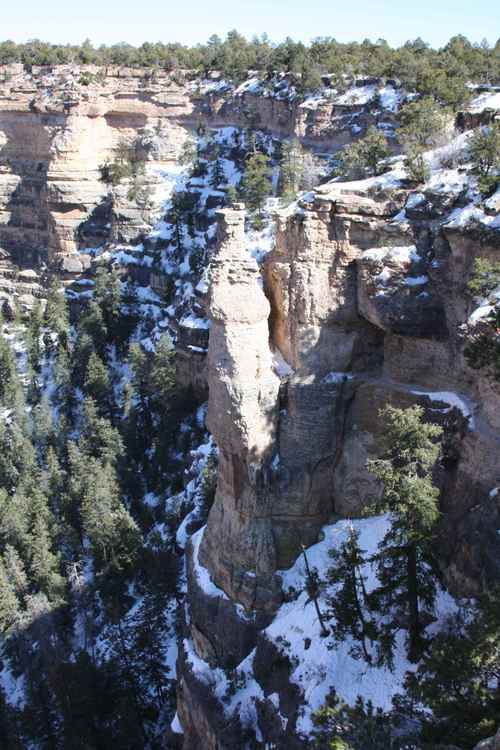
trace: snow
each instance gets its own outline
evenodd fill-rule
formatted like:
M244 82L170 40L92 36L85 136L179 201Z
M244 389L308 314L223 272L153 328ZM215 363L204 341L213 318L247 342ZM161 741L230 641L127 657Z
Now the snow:
M171 729L174 734L184 734L184 731L180 722L180 720L177 711L171 723Z
M472 100L468 108L470 112L478 113L483 111L486 109L500 109L500 92L484 92Z
M419 192L415 192L410 195L407 200L405 208L413 208L419 205L425 201L425 196Z
M430 178L426 183L424 189L437 193L458 195L468 187L469 183L469 177L466 172L461 172L457 169L441 169L434 172Z
M206 527L205 526L191 536L192 546L192 559L193 567L197 582L204 593L211 597L220 597L227 600L228 598L224 591L216 586L213 582L206 568L202 566L199 560L199 549L203 536Z
M386 246L378 248L370 248L364 251L361 256L362 260L381 262L384 260L397 263L405 263L418 262L421 258L414 244L409 246L398 246L390 247Z
M491 216L486 214L483 209L471 203L464 207L454 209L444 223L444 226L449 229L458 229L467 227L474 223L480 223L492 229L500 229L500 215Z
M498 487L494 487L489 493L489 497L491 498L495 498L498 496L499 490L500 488Z
M262 230L255 230L251 228L245 233L246 248L251 256L260 264L264 261L265 257L274 249L275 241L275 223L271 218L271 214L278 206L278 199L274 198L267 199L264 209L265 211L265 224Z
M3 660L4 667L0 672L0 684L6 697L8 703L12 706L19 708L23 708L26 700L25 695L25 680L22 675L16 678L13 674L6 662L6 660Z
M383 109L396 113L398 110L402 100L404 97L404 92L396 89L392 86L385 86L378 91L380 97L381 105Z
M419 275L421 276L413 277L406 277L404 283L408 286L418 286L426 284L429 280L428 276L424 275Z
M248 92L251 93L257 93L262 85L260 79L257 77L253 77L248 79L237 87L234 92L235 95L240 95Z
M444 412L449 412L453 408L457 408L462 413L464 417L470 419L470 427L474 428L474 420L472 416L472 406L465 397L454 392L442 391L428 391L412 390L412 394L425 396L433 402L443 402L449 404L448 408L441 410Z
M312 110L316 110L319 106L327 101L325 97L321 95L313 95L306 98L299 106L299 108L307 109Z
M335 105L342 106L359 106L368 104L375 96L377 89L376 85L367 85L363 86L352 86L344 93L335 97L333 101Z
M489 304L483 304L476 308L473 312L468 319L468 323L472 325L485 318L494 310L494 306Z
M384 710L390 710L393 696L401 691L406 673L415 668L407 661L403 633L399 633L396 640L394 667L392 672L386 668L371 667L362 660L356 660L349 653L352 643L348 640L331 648L331 638L322 638L315 608L308 600L308 595L304 588L306 578L304 560L302 555L290 569L282 572L283 590L292 588L301 592L296 600L282 605L271 625L265 631L265 635L281 649L286 641L286 652L294 668L290 679L303 691L305 702L304 710L298 721L298 730L308 735L312 728L311 714L323 704L328 693L333 687L339 696L352 705L359 694ZM329 550L341 546L352 526L360 533L359 544L370 555L376 552L379 543L389 528L389 516L379 516L355 521L344 520L325 527L323 540L306 551L310 567L318 570L321 576L331 565ZM454 601L442 590L436 601L436 616L439 624L455 608ZM374 567L369 563L363 571L368 592L378 584ZM319 600L320 610L324 611L326 606L322 596ZM310 646L306 651L306 638L310 640Z
M323 377L320 384L339 384L347 381L352 379L353 375L350 373L342 372L338 372L332 371Z
M197 317L190 313L181 320L179 324L181 327L193 329L204 329L206 330L210 328L210 321L204 318Z
M280 350L277 347L273 353L273 368L276 374L281 378L285 378L290 376L294 374L294 370L288 363L284 358Z

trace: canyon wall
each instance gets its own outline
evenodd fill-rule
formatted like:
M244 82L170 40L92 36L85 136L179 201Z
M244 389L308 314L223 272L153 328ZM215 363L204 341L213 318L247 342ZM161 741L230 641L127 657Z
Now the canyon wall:
M241 207L220 212L219 242L212 268L209 314L212 320L208 352L209 427L221 451L216 497L205 531L188 548L188 603L185 635L179 658L179 714L184 731L184 750L246 747L245 726L217 700L192 666L200 662L227 671L250 660L265 697L256 701L261 742L279 748L303 748L295 728L304 698L292 684L264 633L283 600L279 572L291 566L302 550L317 541L326 520L356 517L381 489L365 464L381 450L384 428L379 412L387 403L400 407L423 405L426 417L444 426L446 446L434 479L441 489L441 566L449 589L457 595L474 594L486 579L495 580L500 570L500 504L494 488L500 483L499 455L498 382L469 368L463 354L463 330L470 312L466 285L476 258L494 258L500 247L500 232L444 222L454 200L429 189L417 208L408 188L367 183L325 184L294 210L277 211L275 245L260 268L244 249L244 213ZM277 691L281 714L268 698ZM273 670L280 670L280 680L272 679Z

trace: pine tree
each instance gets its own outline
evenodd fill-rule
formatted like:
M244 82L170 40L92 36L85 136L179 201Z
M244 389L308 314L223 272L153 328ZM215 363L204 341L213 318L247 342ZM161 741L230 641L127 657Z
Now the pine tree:
M289 141L284 141L282 146L281 165L281 174L280 185L282 198L287 202L293 201L301 187L304 175L304 153L299 140L295 138Z
M405 743L400 741L393 731L390 717L379 709L375 709L371 701L365 702L361 695L357 698L354 707L343 703L334 692L329 695L324 706L312 716L315 727L313 734L313 747L317 750L398 750L408 747Z
M0 558L0 631L4 634L8 634L17 622L20 614L20 603L16 594L14 586L10 580L3 559Z
M351 525L346 539L338 550L330 550L329 554L333 563L327 574L328 585L335 587L334 593L328 597L329 615L332 619L330 625L330 631L337 641L343 641L350 636L355 642L349 651L354 658L363 658L370 664L373 660L372 650L381 636L374 614L369 594L367 590L365 568L370 564L370 560L359 546L359 533ZM383 663L385 656L385 649L379 649L377 663Z
M496 122L487 127L481 127L475 131L469 142L469 149L472 160L473 168L474 173L479 177L478 181L479 187L482 193L487 196L493 193L500 182L500 125Z
M88 469L91 479L84 483L81 511L82 527L91 542L97 569L111 568L117 571L130 567L135 557L140 540L138 528L130 515L122 503L115 470L109 463L103 464L95 459L88 459Z
M430 745L451 744L463 747L473 747L482 739L493 735L498 728L500 713L500 591L496 589L482 594L474 604L469 603L466 609L449 618L448 624L433 639L416 672L408 675L406 686L412 699L427 708L422 718L422 739Z
M210 184L214 189L218 189L222 185L226 183L226 178L222 159L219 155L213 163L210 179Z
M382 496L373 505L374 511L391 513L391 527L380 544L378 555L378 574L380 585L374 593L378 608L387 615L391 615L394 622L406 618L409 632L409 658L414 661L418 659L422 651L423 614L431 612L435 591L435 579L432 573L430 548L435 526L439 517L438 501L439 491L432 483L432 472L439 455L440 447L438 441L443 431L441 427L423 421L423 409L418 406L401 410L388 405L380 413L385 425L384 450L381 458L368 461L367 467L382 483Z
M47 330L44 336L44 345L49 352L55 348L59 350L68 348L69 320L69 314L67 301L59 280L55 277L50 280L48 289L47 302L44 315L44 322Z
M30 536L29 550L30 558L30 576L35 585L45 594L50 601L61 603L65 590L65 584L59 570L59 558L52 550L52 540L48 525L43 515L38 515L34 520Z
M379 174L387 169L382 162L390 156L391 150L383 133L374 126L370 126L364 138L346 147L340 152L337 165L334 171L334 175L347 179L356 179Z
M107 366L105 364L96 352L91 352L87 364L84 382L84 389L87 396L94 400L100 414L102 415L110 413L112 404L111 397L111 386L109 378Z
M42 336L43 316L41 306L38 300L30 314L27 329L27 339L28 361L29 365L35 373L39 373L41 368L42 348Z
M252 211L256 211L260 218L266 198L270 195L272 187L269 158L260 152L256 152L251 155L247 161L244 175L242 181L242 193L245 201Z
M11 348L4 336L0 332L0 403L2 403L7 407L12 407L19 393L20 386L15 359Z

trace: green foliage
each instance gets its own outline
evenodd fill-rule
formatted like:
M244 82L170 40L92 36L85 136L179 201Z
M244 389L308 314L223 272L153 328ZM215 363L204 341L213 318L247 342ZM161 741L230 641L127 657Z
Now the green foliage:
M406 149L406 165L409 177L414 183L419 184L425 183L429 178L431 174L430 168L424 159L423 150L417 146L409 145Z
M476 607L450 618L446 629L435 636L415 673L407 676L407 687L412 698L432 711L422 715L422 739L432 746L439 743L456 745L471 749L481 740L494 734L497 729L500 712L500 599L498 591L481 595Z
M340 153L338 159L338 164L333 175L348 179L358 179L383 173L387 169L380 163L391 155L391 151L386 138L376 127L370 125L364 138L344 148Z
M332 565L327 572L327 584L335 587L334 593L327 598L330 631L338 643L349 637L354 641L349 653L355 658L362 658L368 663L384 664L388 650L383 641L384 635L383 628L378 626L376 613L372 604L372 599L367 591L364 568L371 562L359 545L359 532L351 527L346 540L338 550L330 550L329 554L332 560Z
M15 359L11 348L2 333L0 331L0 403L7 407L13 406L19 393L20 386Z
M281 161L280 188L282 198L286 202L291 202L302 187L305 167L305 154L300 142L297 138L288 141L284 141L282 145Z
M313 747L317 750L397 750L402 749L401 741L393 735L390 717L379 709L375 709L370 701L365 702L362 697L358 696L355 705L351 707L344 703L334 694L330 694L324 706L313 716L315 727L313 734Z
M493 262L487 259L480 258L476 258L474 262L473 272L467 287L471 294L476 297L482 297L487 298L496 288L500 286L500 261Z
M153 78L158 70L172 71L172 80L183 82L185 70L196 70L203 74L215 69L221 71L225 78L237 81L242 80L250 69L264 74L276 71L288 72L300 94L316 89L320 83L320 73L334 74L340 82L344 75L376 76L390 78L399 77L405 85L424 94L431 94L444 104L456 107L463 106L470 94L465 82L472 80L481 83L495 82L500 76L499 69L498 46L471 44L464 36L456 35L442 48L436 51L420 39L409 41L398 48L393 48L384 40L341 43L331 37L318 37L308 46L288 38L278 44L273 44L266 34L248 40L232 29L224 40L213 34L205 44L189 47L176 43L146 42L138 47L123 43L96 48L87 40L81 45L54 45L38 40L31 40L23 44L6 41L0 43L0 63L22 62L29 70L33 65L78 64L137 66L148 68L147 77ZM82 85L94 85L95 77L89 73L83 73Z
M478 176L478 183L481 193L486 196L492 194L496 189L500 183L500 123L494 123L489 126L478 128L474 133L469 142L469 151L471 156L473 172Z
M115 186L119 184L124 180L134 179L131 190L134 191L134 187L139 177L143 176L145 168L144 158L134 144L130 144L125 139L121 139L117 146L115 155L113 160L107 159L99 168L102 182L108 185Z
M259 218L266 199L271 193L272 185L270 173L270 162L269 157L259 151L251 154L246 163L244 176L242 180L241 191L244 199L250 210L257 212Z
M393 616L392 622L407 619L409 634L409 658L416 661L422 650L423 615L431 616L435 590L435 578L432 572L431 544L435 525L439 518L438 500L440 491L433 485L432 473L440 452L439 440L442 436L442 427L423 422L423 408L416 406L406 409L398 409L388 405L381 412L385 427L382 457L367 462L368 468L382 484L382 495L371 505L374 511L391 513L391 527L379 546L377 573L380 584L373 595L378 609L384 614Z
M400 129L398 135L403 143L429 148L437 144L444 134L447 121L447 112L440 107L432 96L426 96L420 99L408 103L403 106L399 114Z

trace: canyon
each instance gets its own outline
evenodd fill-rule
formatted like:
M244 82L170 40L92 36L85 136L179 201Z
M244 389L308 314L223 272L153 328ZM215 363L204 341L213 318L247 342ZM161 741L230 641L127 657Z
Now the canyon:
M396 163L387 174L356 182L326 181L301 195L289 206L272 207L273 242L262 258L248 252L248 215L242 202L227 207L216 193L206 205L216 232L208 237L210 256L207 284L201 284L199 269L183 274L195 291L176 305L166 323L176 339L178 379L195 391L199 403L208 397L206 426L218 449L217 487L206 525L185 540L186 594L182 604L177 669L177 716L167 741L184 750L235 750L251 740L263 748L304 748L303 715L309 711L307 685L292 678L293 664L270 634L287 603L284 578L305 551L324 540L332 523L357 518L382 489L366 467L367 460L379 456L384 427L379 411L387 404L402 407L422 405L426 418L444 427L446 451L434 479L441 492L440 566L447 590L456 596L472 596L500 575L500 463L500 384L488 371L473 369L463 354L475 304L466 288L477 259L495 261L500 250L499 197L474 204L472 219L465 170L436 164L432 178L417 191ZM396 126L396 102L404 96L395 83L358 79L352 98L297 101L289 96L264 96L254 84L228 86L217 76L203 82L138 69L59 66L27 72L13 64L0 71L0 297L10 309L14 298L28 309L45 294L44 275L55 272L73 290L92 275L95 248L130 248L122 264L157 293L164 293L168 275L142 259L163 247L149 232L162 211L164 173L177 167L188 134L202 130L256 128L277 139L296 137L316 155L338 150L371 125ZM111 188L102 183L100 167L114 156L122 138L135 144L147 163L146 181L155 199L140 207L121 184ZM254 688L235 686L229 700L223 700L227 677L243 664ZM382 105L374 107L365 92L376 90ZM305 626L299 636L305 641L319 637ZM307 664L308 646L300 657Z

